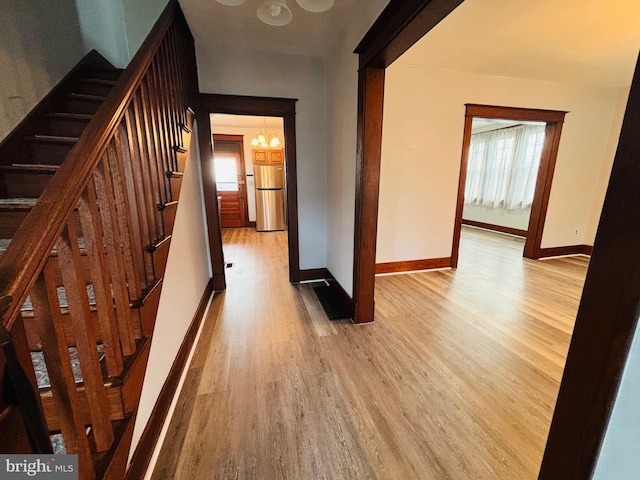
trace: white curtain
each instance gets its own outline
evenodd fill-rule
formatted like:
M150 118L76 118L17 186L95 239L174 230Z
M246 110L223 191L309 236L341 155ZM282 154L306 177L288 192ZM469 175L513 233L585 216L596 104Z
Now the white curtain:
M537 173L545 137L545 125L522 125L483 133L472 134L468 157L467 176L465 190L465 203L475 205L490 206L496 208L523 209L531 206L535 188Z

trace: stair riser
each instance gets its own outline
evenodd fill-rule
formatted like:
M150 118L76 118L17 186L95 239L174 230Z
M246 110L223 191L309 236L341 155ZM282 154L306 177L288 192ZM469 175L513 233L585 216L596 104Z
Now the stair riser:
M179 197L182 184L182 176L178 177L172 177L169 179L170 181L171 200L176 201L180 198Z
M82 133L90 121L88 120L64 119L60 118L51 118L49 121L49 129L51 135L75 137L79 137Z
M5 194L7 198L38 198L53 176L54 172L37 172L14 171L10 172L1 172L0 179L3 185Z
M106 96L110 91L113 85L82 81L78 81L74 88L74 93L78 93L90 95Z
M39 142L31 142L29 146L31 154L31 160L33 164L50 165L61 165L74 145L72 144L62 144Z
M91 115L95 114L102 102L98 101L81 99L76 99L68 98L65 102L66 108L68 113L91 114Z

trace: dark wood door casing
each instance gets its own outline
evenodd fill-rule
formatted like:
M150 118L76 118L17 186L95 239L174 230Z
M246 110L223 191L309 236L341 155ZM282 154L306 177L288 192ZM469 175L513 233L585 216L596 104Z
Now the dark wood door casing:
M356 194L354 238L353 293L355 309L354 323L364 323L374 321L375 261L382 133L382 124L384 85L384 72L387 67L431 29L462 3L462 0L391 0L387 6L355 50L359 57L358 110L356 176Z
M199 95L198 123L206 122L203 128L198 129L201 158L203 173L207 167L213 170L213 153L209 117L212 113L222 113L239 115L283 117L285 145L286 206L288 218L287 230L288 234L289 282L298 283L300 279L297 186L297 173L295 107L297 99L214 94L203 94ZM225 277L221 230L219 224L219 213L217 203L217 190L213 179L203 177L203 183L210 247L215 285L220 285L225 288Z
M545 142L542 151L524 250L524 257L535 259L540 258L542 236L550 194L552 181L559 145L560 136L565 115L569 112L526 108L467 104L466 108L461 161L452 247L451 265L454 269L457 265L461 231L469 147L470 143L473 118L504 119L518 121L537 121L546 123Z

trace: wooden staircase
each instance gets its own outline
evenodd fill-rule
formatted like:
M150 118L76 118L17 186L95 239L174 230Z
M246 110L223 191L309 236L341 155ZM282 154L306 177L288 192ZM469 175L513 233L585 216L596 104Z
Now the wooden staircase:
M150 348L184 170L188 156L194 115L191 109L197 90L193 41L177 2L170 3L127 70L116 70L94 51L86 57L30 114L0 145L0 314L6 335L0 357L0 453L63 452L79 454L80 479L123 478ZM32 420L39 415L28 408L30 394L36 401L43 421ZM26 373L28 389L19 380L20 373ZM15 356L19 374L10 359Z

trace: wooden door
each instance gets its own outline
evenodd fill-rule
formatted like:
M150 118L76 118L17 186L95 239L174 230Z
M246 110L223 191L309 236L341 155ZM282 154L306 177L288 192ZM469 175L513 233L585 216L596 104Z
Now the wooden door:
M247 200L244 167L244 163L241 157L238 153L230 152L221 152L219 153L214 153L214 164L220 212L220 219L222 228L235 227L245 227L247 224Z

